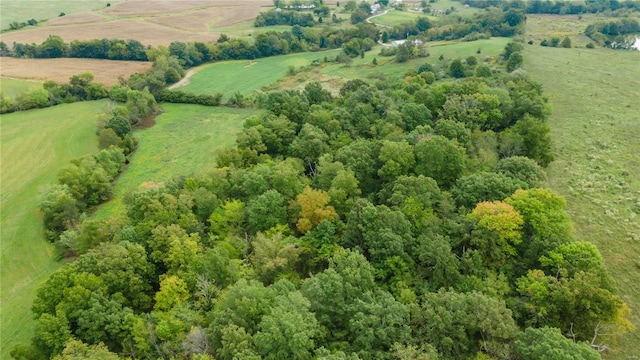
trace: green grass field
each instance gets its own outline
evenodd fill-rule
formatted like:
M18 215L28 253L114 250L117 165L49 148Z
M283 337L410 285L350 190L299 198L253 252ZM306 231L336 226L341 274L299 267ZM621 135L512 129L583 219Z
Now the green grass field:
M42 83L33 81L24 80L8 78L0 78L0 89L7 97L15 98L18 94L29 91L36 88L42 87Z
M212 94L218 92L224 93L225 100L237 92L246 95L269 85L286 76L290 66L298 67L310 65L312 61L335 56L341 50L331 50L322 52L293 54L266 58L249 61L243 60L226 61L205 65L197 69L197 73L191 77L188 85L179 88L180 90L197 94Z
M553 114L550 119L554 152L557 159L548 167L549 186L565 198L576 228L576 238L595 243L603 255L606 266L615 279L622 298L629 305L636 330L621 337L616 352L606 354L605 359L635 359L640 353L640 216L640 123L637 118L640 113L640 79L638 75L640 51L616 51L605 49L564 49L525 45L525 68L537 82L541 82L553 108Z
M485 57L498 55L503 51L506 44L511 40L508 38L493 38L491 39L481 40L469 42L449 43L437 42L429 43L429 57L413 59L404 63L398 63L394 62L394 57L383 57L379 55L381 46L377 46L373 49L365 54L365 58L355 58L352 65L346 67L341 64L333 64L323 67L321 72L327 75L340 77L345 79L366 78L378 78L395 75L396 76L402 76L408 70L412 68L416 69L422 64L426 62L433 64L438 64L440 55L445 56L443 61L447 61L457 58L464 58L473 55L478 57L481 62ZM373 58L376 58L378 62L377 66L372 65ZM481 54L476 54L480 48Z
M42 236L42 226L37 209L45 190L55 183L58 171L69 163L70 159L97 151L97 138L95 134L95 116L107 101L93 101L62 105L45 109L33 110L3 115L0 121L0 136L1 212L0 216L1 242L1 300L0 315L1 347L0 358L9 359L8 353L13 345L30 337L34 327L30 308L37 286L59 267L59 263L53 259L53 249Z
M420 16L425 17L426 14L414 12L402 11L390 10L389 12L383 15L377 16L371 19L371 22L377 24L390 27L401 24L413 22ZM429 16L429 18L434 19L434 18Z
M58 17L61 12L67 14L100 9L106 7L106 3L109 2L113 5L124 0L112 0L108 1L102 0L59 0L53 1L31 0L2 0L0 3L0 29L4 30L9 28L9 24L15 21L20 22L25 22L33 18L39 21Z
M129 166L116 181L113 199L100 207L94 215L95 218L104 218L124 211L122 200L127 192L138 188L143 182L164 182L176 176L202 173L215 165L215 154L219 148L235 145L235 135L241 130L245 119L260 111L253 109L241 109L178 104L163 104L164 113L157 117L155 126L134 132L139 141L138 148L132 157Z

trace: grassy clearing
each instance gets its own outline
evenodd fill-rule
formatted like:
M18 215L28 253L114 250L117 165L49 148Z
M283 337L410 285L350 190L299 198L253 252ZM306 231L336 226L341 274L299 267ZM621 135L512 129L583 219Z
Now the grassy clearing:
M456 58L464 58L472 55L478 56L480 61L487 57L495 56L502 52L505 45L511 40L508 38L494 38L490 39L470 42L450 43L438 42L429 43L429 57L414 59L404 63L398 63L394 62L394 57L379 57L380 45L366 53L364 58L355 58L353 64L347 67L341 64L332 64L322 68L321 72L327 75L335 76L346 79L363 78L380 78L390 76L401 76L408 70L412 68L416 69L422 64L426 62L436 65L443 61L449 61ZM375 67L372 62L375 57L379 64ZM445 58L442 60L438 60L441 55ZM476 54L479 49L482 54Z
M144 182L164 182L176 176L202 173L215 165L215 154L218 149L234 145L236 135L242 128L245 118L258 112L254 109L240 109L220 107L208 107L196 105L170 104L163 104L164 113L156 118L156 124L152 127L138 131L135 134L139 141L138 149L134 154L128 167L117 180L114 190L114 199L100 207L94 215L95 218L105 218L123 211L122 199L127 192L137 188Z
M341 50L329 50L331 51L294 54L272 57L249 61L245 60L226 61L205 65L199 68L196 74L191 77L188 85L179 88L180 90L197 94L211 94L219 92L224 94L225 100L237 92L245 95L269 85L286 76L290 66L297 68L310 65L315 60L321 60L325 57L331 58L338 54Z
M2 77L0 80L0 89L7 97L15 98L18 94L30 91L37 88L42 87L42 83L32 81L16 79Z
M574 47L583 47L592 41L588 36L584 35L584 31L589 24L594 22L606 20L607 18L597 14L571 15L557 15L529 14L527 17L527 31L525 37L526 41L532 40L536 46L544 39L550 40L553 36L562 39L566 36L569 36Z
M97 151L97 139L95 135L95 115L104 107L105 101L94 101L62 105L45 109L27 111L3 115L0 121L0 167L2 192L0 206L2 210L0 215L1 245L2 252L0 266L1 300L0 317L1 345L0 358L7 359L11 346L30 337L34 329L30 308L37 286L59 267L59 263L53 259L53 249L42 236L42 227L37 208L46 189L55 182L59 170L68 164L70 159Z
M425 17L426 14L415 12L402 11L390 10L389 12L383 15L372 18L371 21L373 23L385 26L392 27L396 25L413 22L419 17Z
M439 0L435 3L431 4L432 8L436 8L444 11L448 9L453 9L453 14L459 15L464 17L472 15L483 10L471 7L465 8L461 2L454 0Z
M548 167L549 186L567 199L568 208L576 227L576 239L594 242L601 251L606 266L615 279L622 297L631 309L635 331L620 338L616 352L605 355L611 359L635 359L640 352L640 239L640 162L640 123L637 118L640 113L640 79L637 75L640 52L628 52L603 49L560 49L526 45L525 50L525 68L535 80L541 82L553 108L553 114L550 119L554 151L557 160Z
M101 0L59 0L53 1L31 0L4 0L0 2L0 23L3 30L9 28L9 24L15 21L20 22L25 22L30 19L34 18L39 21L58 17L61 12L69 14L105 8L107 1ZM110 0L109 2L113 5L124 0Z

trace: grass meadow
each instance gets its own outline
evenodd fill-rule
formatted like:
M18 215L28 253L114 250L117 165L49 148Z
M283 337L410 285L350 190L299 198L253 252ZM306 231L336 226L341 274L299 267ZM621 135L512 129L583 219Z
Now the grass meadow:
M568 209L576 228L576 239L595 243L601 252L606 266L615 279L621 296L631 309L631 320L637 329L619 338L616 351L604 355L608 359L635 359L640 352L640 215L640 123L640 79L639 74L640 52L577 48L565 49L525 45L525 68L535 80L541 83L553 109L550 124L552 131L552 144L556 159L548 168L548 186L566 198Z
M0 358L7 359L11 346L32 336L34 328L30 307L38 285L61 265L53 257L55 252L43 237L41 220L37 208L47 188L55 183L58 171L73 158L97 151L97 138L95 134L95 116L103 107L105 100L61 105L54 107L2 115L0 122L0 139L1 209L0 218L1 240L0 284L1 293L0 322L1 342Z
M260 111L253 109L242 109L179 104L163 104L164 113L158 116L154 126L136 131L135 136L139 139L138 148L130 160L128 167L119 177L115 183L113 199L100 207L94 215L94 218L105 218L125 211L121 200L127 192L136 189L146 182L160 183L171 179L176 176L202 173L215 165L215 153L221 148L235 145L235 136L242 128L245 119Z
M310 65L315 60L321 60L325 57L332 58L342 50L330 50L321 52L293 54L252 60L238 60L219 62L202 66L197 69L197 73L191 77L188 84L177 89L183 91L198 94L211 94L219 92L224 95L223 99L227 99L237 92L246 95L274 83L287 75L290 66L297 68Z
M391 10L383 15L377 16L371 19L371 23L381 25L387 27L393 27L393 26L411 22L413 22L419 17L425 17L428 15L421 13L415 12L401 11ZM434 19L430 15L429 18Z
M42 87L42 83L33 81L17 79L2 77L0 80L0 89L6 97L14 98L21 93L24 93L37 88Z
M365 79L383 79L390 76L403 76L410 69L416 69L426 62L434 65L445 64L456 58L465 58L469 56L477 56L480 62L484 61L487 56L489 61L504 50L505 45L511 40L507 38L493 38L469 42L435 42L429 43L429 57L413 59L404 63L398 63L394 62L395 57L384 57L379 55L381 46L377 46L365 54L364 58L354 58L350 66L335 63L331 63L322 67L318 70L313 69L308 73L300 73L293 79L283 81L283 87L291 87L293 83L298 83L298 87L303 88L306 82L317 81L324 83L343 83L350 79L360 78ZM378 65L373 65L373 58L377 59ZM438 60L442 54L444 60ZM480 49L480 54L476 53Z

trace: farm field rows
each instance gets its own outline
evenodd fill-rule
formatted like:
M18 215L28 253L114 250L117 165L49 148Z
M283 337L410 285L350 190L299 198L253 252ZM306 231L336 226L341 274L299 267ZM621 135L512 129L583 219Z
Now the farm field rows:
M164 113L157 117L155 126L134 132L139 141L138 148L132 157L130 163L115 183L114 198L99 208L94 217L103 218L124 211L122 200L127 192L138 188L142 183L149 182L162 183L176 176L203 173L215 165L215 154L221 148L234 145L236 135L242 128L245 119L260 111L253 109L243 109L177 104L162 104Z
M199 0L163 2L155 1L130 0L107 7L102 6L101 10L86 11L97 7L93 5L85 10L81 7L76 8L77 12L68 16L58 17L51 15L45 17L50 19L45 25L25 28L19 31L6 32L0 35L0 39L9 45L14 42L23 43L41 43L51 34L61 36L66 43L76 40L89 40L99 38L135 39L146 45L167 45L173 41L194 41L211 42L218 39L220 32L210 30L211 27L224 29L226 33L233 33L235 24L247 22L256 17L263 6L269 6L273 3L267 0L251 1L235 1L219 0L207 1Z
M637 118L640 113L640 79L637 75L640 53L635 51L615 51L607 49L564 49L525 45L525 68L535 80L541 83L553 109L550 122L555 160L548 169L549 186L566 198L569 212L576 227L576 238L596 244L603 256L605 264L615 280L622 297L631 309L631 320L637 329L622 337L617 346L617 351L607 354L606 359L632 359L640 353L640 222L638 216L640 212L640 177L640 123Z
M91 59L63 58L51 59L24 59L3 57L0 63L0 73L5 77L28 80L44 81L51 80L60 83L64 83L68 82L71 76L84 72L91 72L94 76L94 81L109 86L118 82L118 77L128 78L132 74L137 72L144 73L152 68L152 62L127 61L122 61Z
M91 101L64 105L48 108L3 115L0 124L0 168L2 188L0 226L2 230L1 287L1 306L0 313L2 334L0 358L7 359L12 346L32 335L34 324L30 310L30 305L35 295L35 291L39 284L48 278L61 264L53 258L53 247L48 244L42 234L42 227L37 208L46 189L55 183L58 171L73 158L97 151L97 139L95 135L95 116L107 101Z

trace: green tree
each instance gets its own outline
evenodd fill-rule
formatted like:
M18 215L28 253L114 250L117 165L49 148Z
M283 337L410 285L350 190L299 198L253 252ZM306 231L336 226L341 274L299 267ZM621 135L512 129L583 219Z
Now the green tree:
M448 188L453 185L457 178L461 176L465 166L465 150L455 142L448 139L442 136L436 135L427 138L417 143L414 148L416 159L416 166L415 171L418 175L422 175L430 177L436 180L441 187Z
M274 283L278 277L290 275L295 273L294 269L298 261L301 250L288 238L284 238L280 232L273 235L266 235L262 233L258 233L251 243L253 248L253 253L249 258L254 267L256 274L262 282L268 285Z
M382 165L378 170L378 174L383 181L389 182L395 180L398 176L407 175L412 172L415 165L415 156L413 151L413 147L404 141L399 142L383 141L380 151L379 160Z
M119 360L118 354L110 352L108 348L103 343L99 343L95 345L88 345L79 340L69 339L66 343L62 353L53 358L53 360L75 360L79 359L92 360Z
M459 206L463 206L470 209L474 207L479 203L483 201L489 201L502 200L512 194L518 189L528 188L527 184L511 178L503 174L488 172L476 172L471 175L459 178L451 190L453 196Z
M49 190L39 208L42 214L46 237L51 241L56 241L62 232L73 227L79 219L80 212L78 203L72 194L68 186L64 185L58 185Z
M411 319L416 341L420 343L434 345L440 354L450 358L470 357L475 356L481 349L490 355L497 355L507 351L508 345L513 339L517 333L518 329L512 317L512 313L506 306L504 302L487 296L479 292L461 293L441 291L437 293L426 293L420 305L415 311Z
M511 72L521 67L523 63L523 57L521 53L519 52L515 52L510 55L507 61L506 68L507 72Z
M452 77L457 78L461 78L465 77L465 72L464 67L460 59L456 59L450 64L449 69L449 73Z
M545 326L539 329L531 328L530 327L521 332L516 336L514 350L519 359L528 360L597 360L601 359L600 354L585 343L575 342L563 336L560 329Z
M314 339L320 335L320 327L314 315L310 310L311 303L298 291L292 291L285 294L279 295L275 300L275 304L271 311L261 319L258 332L254 335L253 339L257 352L264 359L306 359L311 358L312 351L316 348ZM292 287L291 283L287 284Z
M506 264L510 260L514 259L517 255L516 246L522 242L522 232L523 218L512 206L500 201L493 202L484 202L478 203L474 210L467 216L474 221L470 243L482 255L487 266L494 267Z
M285 199L281 194L274 190L268 190L263 194L256 197L249 201L247 205L247 220L249 229L253 232L265 231L277 225L281 225L286 224L286 214Z
M534 187L540 184L546 177L544 170L533 160L529 158L521 156L515 156L502 159L497 163L494 169L497 173L500 173L525 183L530 187Z
M521 214L524 220L523 231L523 241L518 250L523 263L523 267L530 268L535 268L540 257L559 245L572 241L573 225L570 218L565 209L566 205L565 199L547 189L532 188L527 190L516 190L514 194L503 200L514 207L517 212Z

